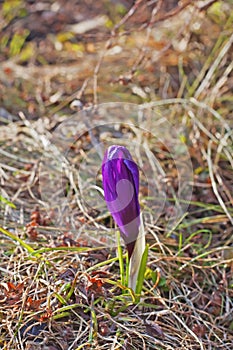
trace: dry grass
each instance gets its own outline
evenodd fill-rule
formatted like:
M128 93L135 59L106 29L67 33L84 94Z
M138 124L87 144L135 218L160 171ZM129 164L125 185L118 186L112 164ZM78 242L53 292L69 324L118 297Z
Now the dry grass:
M217 7L202 8L199 1L194 5L188 4L165 15L160 0L152 10L147 7L146 17L140 22L137 14L144 1L138 1L131 11L118 16L111 33L105 28L95 50L86 54L83 66L68 62L70 52L62 49L64 74L57 60L59 53L54 50L52 66L23 65L19 58L9 58L6 51L0 70L4 73L0 81L3 89L0 134L0 179L1 183L0 202L0 347L5 350L42 349L56 350L89 349L191 349L232 350L233 338L233 190L232 76L232 16L228 16L230 3L216 2L223 6L222 19ZM119 268L111 219L99 194L101 185L100 167L103 148L112 143L121 143L130 148L141 170L140 200L150 249L141 302L136 305L133 293L124 290L120 284ZM68 107L77 96L86 108L76 113ZM171 37L167 20L176 28L183 27ZM207 24L213 29L209 35L197 29ZM105 102L111 100L121 102L94 106L88 102ZM119 54L108 51L118 46L122 48ZM158 43L154 37L159 31L163 39ZM6 82L7 73L12 80L11 87ZM180 40L186 47L181 56ZM73 77L80 73L78 84ZM188 24L183 18L193 18ZM141 103L133 105L123 101Z

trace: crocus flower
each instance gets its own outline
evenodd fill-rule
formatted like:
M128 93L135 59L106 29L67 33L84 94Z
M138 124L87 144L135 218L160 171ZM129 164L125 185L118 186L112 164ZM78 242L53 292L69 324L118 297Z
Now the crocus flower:
M106 204L112 216L119 227L122 236L127 247L129 258L131 257L139 233L140 223L140 208L138 199L139 189L139 172L136 163L134 162L130 153L124 146L112 145L107 150L105 154L102 166L103 187Z

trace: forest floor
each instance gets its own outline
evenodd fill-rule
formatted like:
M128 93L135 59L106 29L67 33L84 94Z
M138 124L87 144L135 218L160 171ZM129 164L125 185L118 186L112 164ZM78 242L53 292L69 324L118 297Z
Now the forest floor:
M141 349L232 350L233 344L233 65L233 0L217 1L166 1L124 0L44 1L8 0L0 2L0 280L0 348L6 350ZM140 298L122 284L113 223L102 196L101 165L104 150L111 144L121 144L129 149L140 169L140 203L149 251L144 283Z

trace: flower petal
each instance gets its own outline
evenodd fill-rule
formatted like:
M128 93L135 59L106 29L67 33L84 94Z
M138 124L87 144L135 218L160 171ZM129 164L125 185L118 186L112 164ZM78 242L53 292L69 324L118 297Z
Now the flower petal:
M136 240L138 235L140 223L140 208L138 199L139 187L139 173L137 165L134 162L128 150L122 146L113 145L109 147L105 154L102 166L103 186L106 203L109 210L120 229L123 238L131 253L133 249L133 244Z

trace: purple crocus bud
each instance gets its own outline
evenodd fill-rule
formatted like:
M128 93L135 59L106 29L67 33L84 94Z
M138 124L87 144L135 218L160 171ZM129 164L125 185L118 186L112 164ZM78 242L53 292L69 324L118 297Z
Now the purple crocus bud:
M139 231L140 221L140 208L138 199L139 187L139 173L137 165L133 160L130 153L124 146L112 145L106 150L102 166L103 187L105 199L107 206L112 216L119 227L122 236L126 244L128 252L130 258L132 254Z

